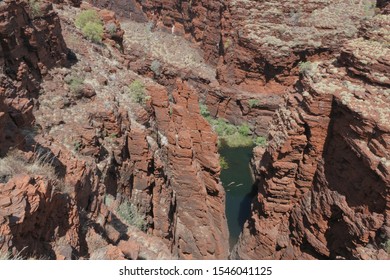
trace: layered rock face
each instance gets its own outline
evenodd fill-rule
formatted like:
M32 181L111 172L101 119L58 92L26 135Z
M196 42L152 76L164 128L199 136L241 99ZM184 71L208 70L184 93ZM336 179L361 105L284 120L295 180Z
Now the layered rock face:
M337 258L356 259L388 259L389 255L384 248L389 239L389 167L389 109L389 48L386 38L388 30L379 26L389 26L388 15L379 15L366 26L365 37L349 41L341 48L341 54L337 61L328 61L309 64L303 71L303 78L295 91L286 96L286 104L278 110L270 131L270 142L266 151L258 151L258 156L263 153L260 162L255 163L258 175L258 195L254 202L252 216L247 222L233 253L234 258L249 259L333 259Z
M375 3L371 1L329 1L325 3L321 1L310 1L302 5L302 1L275 1L259 2L254 0L246 1L204 1L200 0L188 1L159 0L157 1L138 1L138 5L132 2L128 5L131 10L124 15L130 17L136 12L142 10L151 21L158 27L165 27L174 34L185 35L199 44L203 50L206 60L214 64L218 62L218 80L223 84L230 85L240 85L243 89L256 92L256 87L261 86L274 79L288 85L295 81L291 77L291 71L299 61L308 57L322 54L327 55L336 50L347 39L355 37L358 31L361 20L373 17L375 10ZM114 8L119 5L103 1L96 1L101 6Z
M389 110L389 89L388 6L386 2L377 3L383 14L374 16L372 1L309 1L302 6L302 1L137 1L89 1L100 6L120 11L119 15L145 22L120 21L114 12L76 1L53 1L57 12L45 1L33 7L18 1L5 1L0 4L1 75L0 82L0 250L25 257L68 259L227 259L229 254L224 191L219 180L220 169L216 135L200 114L200 103L206 104L212 116L224 118L234 124L249 123L257 136L269 133L269 145L266 150L257 147L253 163L259 191L253 205L253 211L232 254L232 258L251 259L347 259L389 258L382 245L389 240ZM76 17L85 9L96 9L104 25L103 44L93 44L73 25ZM297 67L299 60L313 61ZM299 67L302 77L297 84ZM196 44L184 41L181 35ZM198 53L196 47L201 47L203 54Z
M319 56L328 56L340 47L345 40L355 37L358 31L361 20L372 17L375 10L375 4L371 1L314 1L306 1L303 5L302 1L268 1L241 0L237 1L226 1L227 8L224 14L222 41L224 52L224 61L219 70L220 80L229 84L240 84L245 88L254 88L262 85L273 79L284 84L292 84L295 80L293 76L297 74L293 70L299 61Z
M149 27L164 29L171 33L184 36L198 44L203 51L205 60L217 66L216 78L220 87L207 87L203 98L213 116L224 118L235 124L247 122L253 126L253 132L258 135L265 135L267 126L275 110L282 101L281 96L289 86L293 85L297 79L297 65L299 61L321 57L331 57L333 52L336 52L345 40L356 37L362 20L373 17L375 9L375 3L367 1L311 1L302 6L302 1L270 1L264 2L252 1L168 1L140 1L129 3L128 10L123 16L137 18L137 15L144 14L142 21L149 20ZM115 8L121 4L105 1L94 1L101 6Z
M20 252L24 252L23 255L27 257L35 257L39 256L47 258L68 259L72 258L73 250L79 250L80 248L78 231L80 226L78 212L74 201L68 196L55 191L56 183L45 178L46 174L40 177L38 176L31 177L27 175L23 175L15 176L5 184L0 183L0 251L13 251L14 255ZM2 169L6 163L2 161ZM56 242L55 246L49 242Z
M173 93L174 104L169 108L168 95L161 96L161 92L152 93L152 105L155 109L158 130L167 148L167 165L165 169L165 173L171 173L170 183L174 192L175 204L175 211L174 215L175 224L173 231L174 244L178 247L173 250L183 259L227 258L228 234L226 226L225 210L225 192L218 178L220 170L216 144L217 138L207 121L200 115L198 99L196 95L185 82L178 81L177 88ZM154 203L156 209L161 207L161 202ZM166 118L170 109L172 111L170 120ZM165 215L161 213L161 218Z
M0 143L0 154L4 154L11 145L21 144L22 140L18 135L17 127L29 126L33 121L32 111L33 107L31 97L36 97L39 90L39 83L50 68L66 64L68 51L61 34L61 28L58 17L52 8L51 4L42 3L34 13L29 6L24 2L18 1L3 1L0 6L0 16L2 23L0 31L0 38L1 42L0 53L0 63L1 67L0 80L0 92L4 106L2 111L4 115L8 115L12 120L2 124L6 128L2 137L4 137Z
M19 82L18 89L22 87L27 89L30 94L37 91L37 84L47 72L47 70L56 66L65 65L68 51L62 37L59 19L53 9L51 4L43 2L38 6L33 9L24 2L20 1L4 1L1 5L1 15L2 25L0 30L2 43L1 45L0 62L2 66L3 73L15 80Z
M43 3L34 10L24 2L18 1L5 1L0 4L0 17L2 22L0 33L1 46L0 53L1 72L0 101L0 153L2 157L12 148L25 148L29 139L27 131L32 131L31 126L34 121L32 98L37 96L43 78L51 68L68 64L67 57L68 50L62 37L59 19L51 4ZM0 209L0 251L24 252L26 258L35 254L53 258L57 256L49 242L62 238L66 240L60 250L67 250L67 256L72 255L72 248L79 248L78 237L78 228L79 224L77 210L74 202L71 198L56 191L59 182L49 179L39 164L30 164L29 159L19 155L14 154L1 160L0 197L1 204ZM23 171L18 174L17 170Z
M217 138L210 126L200 115L198 95L195 87L180 79L171 83L169 88L139 76L128 68L131 58L107 38L103 40L104 45L95 45L85 39L73 23L80 9L61 4L58 13L61 19L63 31L56 40L65 40L72 53L72 67L54 68L48 63L45 73L31 71L35 87L19 91L11 86L19 81L13 75L5 77L4 93L13 90L18 98L25 97L31 105L30 112L35 125L34 129L9 123L11 119L3 94L0 99L0 128L5 131L9 128L19 131L23 138L18 148L31 152L17 154L9 153L1 159L0 178L1 187L0 198L0 250L28 257L65 259L78 258L105 259L226 259L228 255L228 234L225 213L225 193L219 181L220 166L217 151ZM116 22L115 15L103 9L99 14L105 23ZM26 7L23 3L11 2L4 6L4 11ZM42 25L46 20L44 12L39 18ZM13 49L31 48L22 44ZM36 65L44 65L38 55ZM17 148L12 142L3 152L8 152L8 147ZM34 93L39 86L40 92L38 97ZM15 162L24 167L15 169ZM47 44L54 44L49 36ZM134 92L142 93L136 99ZM31 235L30 239L22 239L26 235Z

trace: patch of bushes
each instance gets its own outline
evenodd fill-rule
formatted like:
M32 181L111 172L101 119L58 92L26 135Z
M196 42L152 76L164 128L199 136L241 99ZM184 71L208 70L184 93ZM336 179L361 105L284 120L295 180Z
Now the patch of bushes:
M267 140L266 138L262 136L258 136L255 140L254 143L255 141L256 146L258 146L265 147L267 144Z
M225 144L228 146L233 148L238 147L247 147L255 145L264 147L267 145L267 141L265 137L259 136L255 138L252 134L251 127L246 123L239 125L235 125L228 122L221 118L215 119L211 117L210 113L205 104L199 103L200 114L208 121L213 129L218 135L218 144Z
M211 125L213 129L218 135L220 141L230 147L238 147L253 146L253 140L251 136L251 132L249 126L245 124L238 126L231 124L224 120L219 118L220 119L211 119Z
M207 120L210 122L211 119L210 114L206 105L202 103L200 103L199 106L200 110L200 114Z
M147 96L146 93L144 84L140 81L138 80L136 80L132 82L129 87L130 93L133 100L135 102L141 105L145 105L146 103L150 98L150 96Z
M200 110L200 114L209 122L213 129L219 136L219 144L224 144L230 147L246 147L255 145L259 145L265 147L267 142L265 137L260 136L256 138L252 135L251 127L246 123L242 124L238 126L231 124L225 120L220 118L216 119L212 118L208 109L205 104L199 103Z
M103 29L103 25L99 23L94 23L88 22L82 29L83 34L90 40L95 43L100 43L102 40L104 31Z
M81 30L85 37L86 37L93 42L98 43L102 41L104 30L103 24L98 14L95 10L88 10L81 12L76 18L75 25Z
M127 201L126 201L119 205L119 206L117 210L117 214L126 222L130 225L132 225L143 231L146 231L147 227L146 221L145 219L145 215L141 214L135 205L134 205Z

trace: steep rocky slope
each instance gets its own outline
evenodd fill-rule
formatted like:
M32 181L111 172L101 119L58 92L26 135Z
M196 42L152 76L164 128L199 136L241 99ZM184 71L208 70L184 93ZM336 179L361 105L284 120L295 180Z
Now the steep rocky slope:
M308 64L302 71L303 78L294 91L287 95L285 104L279 109L271 125L269 147L265 150L257 149L258 160L254 161L258 179L258 195L254 202L252 217L247 222L233 253L233 258L304 259L320 258L373 259L389 259L384 247L389 239L389 182L390 178L389 149L389 74L390 58L388 38L389 15L378 15L375 19L366 25L365 37L345 42L338 59Z
M184 36L198 45L203 51L206 62L217 66L216 76L219 86L205 89L202 94L213 116L225 118L236 125L248 121L253 127L253 132L259 135L264 135L273 113L282 101L282 96L288 87L294 84L298 77L297 64L303 60L312 60L320 57L329 58L335 54L345 40L356 37L362 21L371 18L375 12L375 3L369 0L339 1L306 1L303 6L301 1L258 1L252 0L238 1L224 0L212 1L194 0L176 1L172 0L142 1L131 1L127 2L98 0L90 2L100 6L115 9L123 16L143 22L148 21L147 26L149 30L162 29L173 34Z
M252 206L252 213L230 257L244 259L387 259L385 244L389 243L390 204L389 189L389 65L388 2L358 1L287 1L221 0L94 1L63 0L32 2L9 0L0 3L0 202L0 251L24 257L64 259L225 259L229 257L228 233L225 212L225 193L219 178L221 169L216 136L211 126L199 113L205 104L211 116L225 119L234 125L248 123L254 135L270 135L268 148L255 148L253 164L258 192ZM95 10L103 25L102 43L92 43L75 24L76 19L84 10Z
M61 18L63 32L55 40L61 40L67 53L63 38L72 52L69 56L71 67L49 69L37 79L37 87L40 91L39 95L25 97L29 102L37 104L34 108L34 127L28 128L21 148L30 152L25 155L8 152L1 162L1 250L41 258L143 258L147 259L166 258L199 259L228 258L228 236L224 207L224 191L218 180L220 169L216 143L217 139L210 126L200 115L197 93L187 82L178 78L169 90L149 79L139 76L128 68L130 57L124 54L106 39L102 45L94 44L84 38L74 25L75 17L81 10L63 5L58 7L59 19L48 4L47 10L41 9L40 24L46 23L45 13L51 14L58 23ZM132 96L131 86L135 82L139 84L145 95L144 102L137 103ZM3 5L4 12L18 8L22 12L28 9L24 3L12 1ZM5 126L7 120L8 108L4 108L4 112L1 116ZM15 169L15 162L26 162L25 168ZM14 128L20 131L24 126L15 123ZM10 75L6 78L16 83L15 78ZM52 171L50 176L44 172L46 168ZM134 216L140 220L128 220L129 216ZM98 11L103 18L108 12ZM43 59L37 57L37 65ZM21 91L16 91L16 95L22 95ZM62 48L55 48L60 54Z

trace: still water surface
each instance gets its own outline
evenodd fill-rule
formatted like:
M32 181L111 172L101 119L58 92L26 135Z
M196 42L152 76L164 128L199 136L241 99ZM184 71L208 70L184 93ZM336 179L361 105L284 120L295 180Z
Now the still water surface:
M219 149L220 155L224 157L229 166L228 169L223 170L220 177L226 192L226 213L230 236L230 248L237 242L239 235L246 220L250 215L251 201L256 191L252 188L254 183L249 164L252 154L253 147L247 147L231 148L224 146Z

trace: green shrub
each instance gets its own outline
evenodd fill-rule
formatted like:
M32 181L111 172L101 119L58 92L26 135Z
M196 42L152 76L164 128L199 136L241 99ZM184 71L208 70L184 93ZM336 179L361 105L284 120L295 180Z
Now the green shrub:
M121 204L120 204L117 210L118 215L125 221L130 225L132 225L143 231L147 230L147 223L146 225L145 215L141 214L135 205L131 204L131 203L127 201Z
M206 105L202 103L199 104L200 109L200 113L204 118L208 119L210 116L210 111L209 113L208 109L207 105Z
M254 99L250 99L248 102L250 108L253 108L258 106L259 104L259 100Z
M245 123L238 127L238 131L241 135L246 136L250 135L251 134L251 130L248 124Z
M256 146L258 146L265 147L267 144L267 139L265 137L261 136L260 136L256 138L254 142L255 142Z
M225 170L229 168L229 165L225 158L221 156L220 159L220 165L223 170Z
M250 137L251 132L250 128L248 124L244 124L240 126L233 125L222 119L212 119L210 120L213 129L218 135L220 139L225 144L230 147L234 147L251 146L253 145L253 141L251 135Z
M132 82L129 87L130 93L132 97L133 101L141 105L145 105L146 102L150 97L146 95L145 88L144 84L140 81L138 80L136 80Z
M102 40L104 32L103 27L103 26L101 23L89 22L82 28L82 34L83 32L84 36L90 40L95 43L100 43Z
M88 10L80 12L76 18L75 23L76 27L80 28L81 29L89 22L99 23L103 23L102 22L96 10Z
M223 138L225 144L230 147L234 148L241 147L249 147L254 145L254 143L252 137L248 136L245 136L237 132L234 134Z
M82 32L88 39L96 43L100 43L103 37L104 31L103 24L98 14L95 10L87 10L82 12L76 17L75 24Z
M212 126L219 136L223 137L226 136L232 135L238 131L237 127L234 125L229 123L223 119L219 118L217 119L213 119L212 122Z

